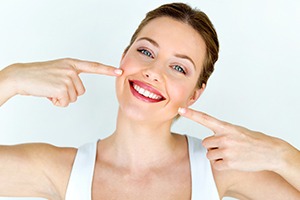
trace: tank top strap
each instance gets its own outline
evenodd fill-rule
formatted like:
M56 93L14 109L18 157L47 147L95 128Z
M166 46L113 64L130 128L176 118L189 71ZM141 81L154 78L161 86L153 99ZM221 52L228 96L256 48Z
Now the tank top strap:
M96 157L97 147L97 141L92 143L88 143L78 148L78 149L72 169L67 189L66 193L66 197L65 200L91 200L92 198L92 186L94 171Z
M208 159L206 158L206 154L207 150L202 146L202 140L200 139L189 136L187 136L188 142L189 153L190 161L191 172L192 186L192 200L220 200L220 199L216 185L214 179L210 163Z

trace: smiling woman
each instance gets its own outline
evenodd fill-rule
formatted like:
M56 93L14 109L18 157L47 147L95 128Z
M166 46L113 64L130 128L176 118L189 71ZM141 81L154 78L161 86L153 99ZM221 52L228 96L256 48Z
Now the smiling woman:
M178 107L186 107L195 102L205 88L205 84L200 88L197 87L197 83L200 76L203 72L202 68L204 59L206 56L206 49L205 42L199 33L193 29L190 25L174 19L165 14L165 17L156 16L158 18L153 19L134 35L136 38L125 52L121 61L120 67L124 72L123 76L117 79L117 94L121 110L127 110L133 117L144 118L150 124L151 120L156 120L162 118L163 121L167 119L172 121L178 113ZM132 99L132 95L127 91L133 91L134 96L141 100L149 102L156 102L156 104L145 104L139 101ZM154 100L148 97L150 92L161 98ZM139 94L145 92L147 96ZM139 87L138 91L133 89ZM151 112L151 115L144 114ZM161 27L159 30L155 27ZM131 90L127 87L131 86ZM167 10L167 5L166 8L161 8Z
M225 197L233 197L241 199L300 199L300 193L300 155L299 150L283 140L222 121L201 112L187 108L193 105L206 89L208 78L214 70L214 65L218 58L219 44L216 32L206 14L183 3L170 3L158 7L148 13L133 35L129 44L122 55L119 68L93 62L74 59L62 59L45 62L12 64L0 71L0 106L17 94L31 96L46 97L56 106L66 106L76 101L79 96L85 93L85 88L78 74L87 73L116 76L116 92L118 103L118 111L114 129L110 135L76 148L63 148L45 144L26 144L10 146L0 146L0 196L33 196L56 200L65 199L69 200L96 199L181 199L203 199L216 200ZM206 127L214 132L213 135L202 140L189 135L174 133L171 129L172 123L178 114Z

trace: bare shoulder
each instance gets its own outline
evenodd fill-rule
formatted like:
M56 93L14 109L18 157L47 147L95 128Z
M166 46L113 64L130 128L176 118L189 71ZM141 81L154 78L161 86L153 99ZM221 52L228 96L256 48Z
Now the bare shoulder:
M284 179L279 175L273 172L269 171L250 172L246 172L234 170L228 170L220 171L213 169L214 178L219 192L220 197L233 197L241 200L256 199L272 199L276 200L285 199L297 199L299 196L299 192L294 188Z
M7 184L0 184L0 195L12 196L19 195L43 197L51 197L51 199L63 199L66 189L77 149L73 148L67 148L57 147L53 145L42 143L32 143L28 144L23 144L10 146L0 145L0 164L1 162L0 180Z

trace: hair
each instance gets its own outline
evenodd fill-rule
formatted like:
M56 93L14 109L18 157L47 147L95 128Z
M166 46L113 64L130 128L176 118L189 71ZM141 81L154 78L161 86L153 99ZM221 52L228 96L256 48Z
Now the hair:
M205 42L206 46L206 51L202 69L200 75L198 79L197 87L201 89L203 84L207 84L208 79L214 70L214 63L218 60L219 44L217 34L213 25L206 14L200 10L191 8L189 5L182 3L171 3L169 4L165 4L147 13L145 18L142 21L134 33L131 38L130 43L125 50L125 53L137 38L138 35L143 28L152 20L159 17L169 17L189 25L193 28L198 32Z

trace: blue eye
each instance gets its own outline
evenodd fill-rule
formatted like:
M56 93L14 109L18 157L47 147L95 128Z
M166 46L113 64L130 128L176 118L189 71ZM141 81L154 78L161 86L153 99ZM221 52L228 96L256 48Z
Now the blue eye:
M181 73L186 74L186 73L182 67L178 65L174 65L173 68L175 70Z
M139 52L151 58L154 58L151 52L145 49L138 49L138 53Z

